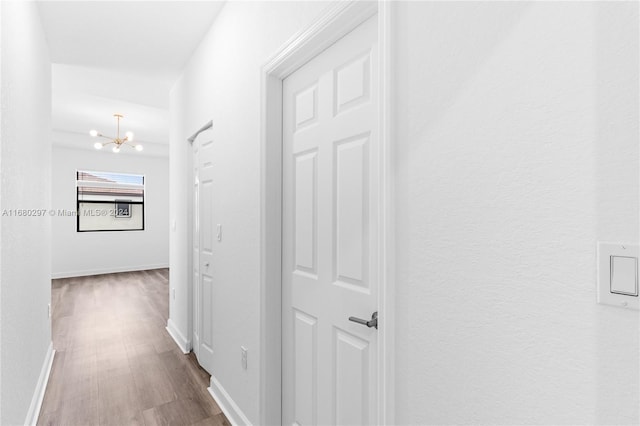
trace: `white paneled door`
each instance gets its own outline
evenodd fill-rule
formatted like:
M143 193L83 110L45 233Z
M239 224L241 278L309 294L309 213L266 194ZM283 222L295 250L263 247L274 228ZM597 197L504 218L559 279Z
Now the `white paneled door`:
M210 138L212 130L208 130L201 133L193 143L194 156L193 185L194 214L193 223L193 280L194 284L193 295L193 346L200 365L211 374L213 359L213 347L212 314L214 291L212 276L213 264L213 246L214 242L213 209L213 143Z
M377 117L378 105L377 42L377 22L374 16L283 80L283 319L283 423L289 425L361 425L376 424L377 370L377 329L348 320L352 316L369 321L377 309L378 281L374 260L378 244L377 189L379 185Z

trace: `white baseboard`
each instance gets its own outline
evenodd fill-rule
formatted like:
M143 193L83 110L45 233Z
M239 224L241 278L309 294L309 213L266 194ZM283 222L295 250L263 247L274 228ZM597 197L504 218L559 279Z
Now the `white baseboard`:
M113 273L127 272L147 270L169 268L169 264L162 263L160 264L143 265L111 268L101 268L88 270L84 270L61 272L52 272L52 279L68 278L75 277L97 275Z
M177 345L182 351L185 355L191 351L191 341L189 340L180 332L171 319L168 319L166 329L169 334L173 339Z
M215 378L212 374L210 381L210 387L206 388L223 412L229 422L234 426L240 426L242 425L251 426L251 423L247 417Z
M52 343L50 343L41 371L31 402L24 424L29 426L36 425L39 416L47 385L51 371L55 354Z

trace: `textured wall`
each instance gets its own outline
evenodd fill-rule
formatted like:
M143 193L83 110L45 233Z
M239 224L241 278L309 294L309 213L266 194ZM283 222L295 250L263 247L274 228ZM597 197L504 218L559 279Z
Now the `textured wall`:
M1 130L0 200L2 209L48 209L50 205L51 147L51 73L47 46L35 2L18 2L8 1L1 4ZM0 274L1 296L0 386L2 413L0 425L15 425L24 423L51 340L50 325L47 306L50 300L51 246L51 222L49 217L20 217L2 216L0 220L1 270Z
M397 420L407 424L639 424L639 312L596 305L596 241L603 240L638 242L638 3L415 2L398 4L397 25L397 303Z

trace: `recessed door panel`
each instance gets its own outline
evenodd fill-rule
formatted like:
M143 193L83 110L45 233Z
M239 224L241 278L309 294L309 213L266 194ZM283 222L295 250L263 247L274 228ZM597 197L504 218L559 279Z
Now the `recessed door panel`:
M368 51L366 54L358 57L350 61L336 70L334 79L335 89L335 105L334 109L336 114L342 112L359 104L369 100L371 87L370 78L370 55Z
M316 240L317 224L316 220L317 216L317 181L316 151L311 151L295 157L295 226L294 230L295 236L295 269L313 274L316 274Z
M302 128L315 122L318 116L317 111L317 86L314 85L295 95L295 116L296 130Z
M213 346L212 323L212 309L210 309L213 299L213 281L210 275L202 274L202 298L203 302L202 319L202 324L201 343L206 346L208 350L212 350Z
M212 219L211 214L213 210L213 181L203 181L200 186L201 186L200 195L201 193L200 206L201 212L204 216L201 216L200 232L201 236L200 240L201 244L200 250L210 253L213 253L213 242L214 236Z
M369 401L369 343L363 339L337 328L334 332L334 373L334 404L333 409L335 425L368 425Z
M295 409L294 418L296 423L300 425L313 425L317 424L317 339L316 318L294 309L294 350L295 354L294 358L295 380L295 401L294 405Z
M369 134L355 137L336 143L334 154L334 223L334 253L335 281L352 284L362 287L367 287L366 279L368 254L368 228L369 224L368 215L369 209L368 190L369 186L368 153L368 146Z

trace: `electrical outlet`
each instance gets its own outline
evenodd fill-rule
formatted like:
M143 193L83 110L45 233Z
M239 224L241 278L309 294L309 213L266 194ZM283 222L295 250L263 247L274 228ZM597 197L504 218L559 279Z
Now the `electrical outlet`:
M51 305L50 302L47 306L48 318L51 318Z
M172 288L172 296L175 301L176 298L176 289L174 288Z
M217 241L219 241L220 242L222 238L222 228L221 224L217 224Z
M245 347L241 346L241 363L244 370L248 369L247 368L247 350Z

